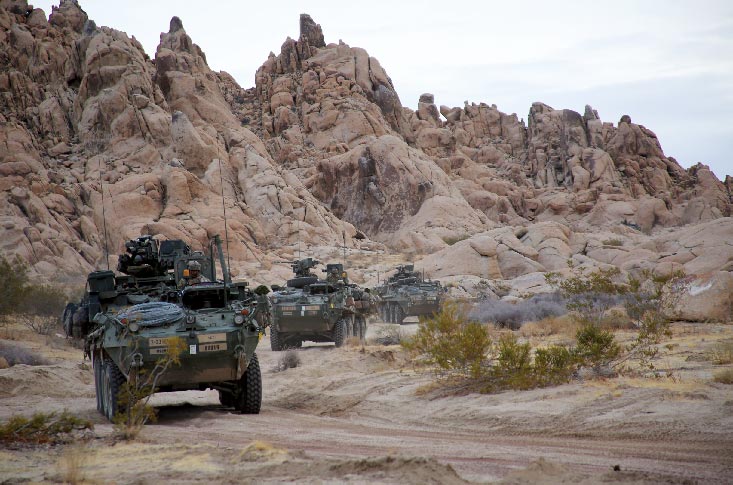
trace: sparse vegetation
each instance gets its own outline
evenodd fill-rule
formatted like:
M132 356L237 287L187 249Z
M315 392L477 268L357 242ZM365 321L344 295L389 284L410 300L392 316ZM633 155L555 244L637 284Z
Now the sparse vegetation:
M59 459L58 464L64 483L74 484L83 483L86 481L83 471L83 469L89 460L90 455L88 450L84 447L76 445L68 448Z
M93 429L93 424L89 421L73 415L66 410L61 413L36 413L30 418L23 416L13 416L6 422L0 424L0 443L9 444L16 444L21 443L32 444L53 443L64 442L69 434L76 430Z
M62 290L50 285L43 285L29 284L27 265L17 257L11 263L4 257L0 255L0 321L5 322L8 315L16 315L23 324L32 330L42 335L49 335L59 323L59 319L67 298Z
M710 351L709 355L711 360L713 364L718 365L722 365L729 364L733 363L733 341L724 341L722 342L718 342Z
M617 238L610 238L612 239L603 240L602 243L607 246L612 246L619 247L624 245L622 244L624 244L622 240Z
M515 303L503 301L484 301L473 307L469 314L469 318L482 322L495 324L500 327L518 330L525 322L534 322L553 317L557 317L567 314L567 309L563 300L558 293L551 294L539 294Z
M277 364L276 371L283 371L300 366L301 360L298 352L291 349L292 350L288 350L281 354Z
M484 392L493 392L506 389L529 389L568 381L576 368L577 356L571 349L555 346L533 350L529 343L520 343L514 334L503 334L496 343L491 339L487 326L476 322L470 322L455 304L447 304L434 318L425 320L414 337L403 342L403 346L413 354L422 356L425 362L436 366L449 377L460 377L471 380L471 386Z
M726 369L722 369L714 372L713 377L713 381L718 383L727 384L733 384L733 368L728 368Z
M136 438L145 424L156 419L155 409L149 405L149 400L156 391L159 380L171 366L180 364L180 356L187 348L186 340L179 337L171 337L166 340L166 352L156 363L154 368L150 372L140 371L131 371L129 380L121 386L118 398L119 410L114 419L116 435L126 440L132 440Z

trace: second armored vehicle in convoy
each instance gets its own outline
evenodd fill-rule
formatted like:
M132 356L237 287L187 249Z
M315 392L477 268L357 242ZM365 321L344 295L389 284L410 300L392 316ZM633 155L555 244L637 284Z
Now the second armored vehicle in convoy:
M269 317L269 303L265 296L249 290L244 282L232 283L224 260L219 237L215 235L209 247L210 256L193 259L197 264L184 266L205 269L205 278L182 270L181 289L162 281L159 289L166 291L153 301L131 305L101 304L91 323L92 328L86 339L85 352L92 358L98 410L111 420L133 402L120 402L120 396L130 395L122 389L126 382L134 386L144 382L153 387L156 392L216 389L222 405L235 408L243 413L259 413L262 395L261 373L255 351ZM118 292L119 284L112 275L104 287L90 286L88 295L99 295L102 302L111 302L121 296L129 303L129 296L140 293ZM214 244L218 250L223 279L217 281L213 254ZM161 373L161 362L177 360Z
M363 339L366 332L366 315L370 310L368 294L348 283L348 278L341 265L328 265L326 271L329 275L323 281L310 271L321 262L311 258L294 261L291 264L295 277L287 281L285 288L277 286L273 287L274 292L270 297L272 304L272 324L270 328L271 349L277 351L290 347L300 347L304 341L323 342L333 342L339 348L349 336L356 336Z
M401 265L396 268L396 273L389 278L384 284L375 288L378 312L384 322L401 324L406 317L431 315L440 311L444 290L439 281L426 280L419 272L414 271L414 265Z

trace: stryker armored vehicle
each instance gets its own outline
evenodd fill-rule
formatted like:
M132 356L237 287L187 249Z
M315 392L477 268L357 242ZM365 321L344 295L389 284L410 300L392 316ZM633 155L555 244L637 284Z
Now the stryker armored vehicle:
M211 250L206 254L193 250L181 240L168 240L158 241L148 234L129 241L125 244L126 252L118 257L117 274L109 270L94 271L88 275L85 293L80 303L68 303L62 317L63 326L67 335L76 338L84 338L91 331L93 317L99 312L118 311L136 304L158 301L167 301L169 297L176 298L178 281L182 278L190 261L197 261L201 266L201 274L210 281L214 279L214 264Z
M406 317L431 315L440 311L444 291L439 281L425 280L419 272L414 271L414 265L401 265L396 268L396 273L389 278L384 284L375 288L378 312L384 322L401 324Z
M211 241L217 247L224 280L217 280L213 277L216 273L213 258L207 261L211 281L184 282L184 287L167 286L166 299L126 307L119 312L117 305L110 305L98 312L91 321L95 327L87 337L85 351L92 359L98 410L111 420L133 402L120 402L123 384L145 382L159 392L214 389L218 391L221 404L249 414L259 413L262 393L261 374L255 351L267 321L269 304L265 296L249 290L246 283L232 283L223 257L219 236ZM166 357L177 357L178 362L161 372L161 366ZM111 292L116 286L110 285Z
M272 324L270 328L270 341L272 350L277 351L292 347L301 347L303 341L324 342L334 342L336 347L342 346L347 337L354 336L363 337L366 331L366 321L365 316L369 306L364 304L362 309L357 310L354 294L342 265L328 265L326 272L330 273L326 280L320 279L310 271L321 262L311 258L290 262L295 277L287 281L286 287L273 286L274 291L270 298L272 305Z

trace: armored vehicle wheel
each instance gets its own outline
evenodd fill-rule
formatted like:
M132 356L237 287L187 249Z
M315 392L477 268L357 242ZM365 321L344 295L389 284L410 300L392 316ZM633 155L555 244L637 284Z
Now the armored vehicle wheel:
M93 358L93 366L96 401L97 410L104 415L104 409L103 405L104 401L103 397L104 390L102 385L103 367L102 360L99 356L95 355Z
M396 304L395 306L394 315L394 323L401 324L402 324L405 318L405 314L404 311L400 305Z
M234 407L235 401L234 395L230 392L220 390L218 391L220 404L226 407Z
M356 320L353 314L346 318L346 323L347 329L346 336L347 338L352 337L358 336L358 332Z
M252 357L246 370L240 381L240 387L238 395L238 401L235 408L243 414L259 414L261 408L262 394L262 384L260 367L256 353Z
M122 385L125 381L125 377L118 368L116 364L110 358L105 359L103 379L105 391L103 398L104 398L105 415L112 422L116 414L122 410L119 404L118 399L119 393Z
M341 347L344 342L346 337L347 325L344 318L338 320L334 326L333 331L333 340L336 347Z
M279 332L274 324L269 327L270 331L270 342L272 351L279 351L283 350L283 346Z
M395 303L391 303L389 308L388 323L396 323L396 309L397 305Z

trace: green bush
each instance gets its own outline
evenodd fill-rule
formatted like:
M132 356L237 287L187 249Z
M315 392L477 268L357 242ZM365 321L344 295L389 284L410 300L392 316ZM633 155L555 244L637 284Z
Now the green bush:
M592 324L586 324L577 331L576 336L577 345L575 349L575 354L579 363L596 368L610 364L619 354L621 350L620 346L615 342L615 338L612 332L603 330Z
M455 303L448 303L443 306L442 310L431 318L425 319L420 326L417 333L411 338L402 341L402 345L411 353L423 356L426 363L430 365L436 365L444 371L470 376L475 378L480 376L492 343L487 326L474 322L469 322Z
M8 261L4 256L0 256L0 318L12 314L17 313L19 307L22 303L27 290L28 272L27 267L17 256L13 262Z

